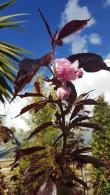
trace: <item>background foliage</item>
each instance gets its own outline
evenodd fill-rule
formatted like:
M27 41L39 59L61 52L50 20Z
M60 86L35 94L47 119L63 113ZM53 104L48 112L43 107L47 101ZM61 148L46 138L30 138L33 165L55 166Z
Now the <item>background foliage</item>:
M93 121L102 125L104 130L102 131L97 131L97 129L96 128L93 132L92 139L92 151L94 156L99 159L103 159L107 160L109 165L108 168L109 169L94 169L95 183L95 194L108 195L110 192L110 105L104 100L104 96L99 96L98 99L99 106L96 105L94 108Z

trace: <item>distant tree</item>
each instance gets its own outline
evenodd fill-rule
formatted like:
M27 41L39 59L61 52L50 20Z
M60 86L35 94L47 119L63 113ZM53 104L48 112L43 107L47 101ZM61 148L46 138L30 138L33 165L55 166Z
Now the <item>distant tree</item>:
M96 128L93 132L92 137L92 151L94 156L101 160L106 160L110 165L110 105L104 100L104 96L100 96L99 95L98 100L99 105L96 105L94 108L93 121L103 126L104 131L98 131ZM105 170L106 169L94 169L95 184L95 193L93 194L108 195L110 194L110 168Z

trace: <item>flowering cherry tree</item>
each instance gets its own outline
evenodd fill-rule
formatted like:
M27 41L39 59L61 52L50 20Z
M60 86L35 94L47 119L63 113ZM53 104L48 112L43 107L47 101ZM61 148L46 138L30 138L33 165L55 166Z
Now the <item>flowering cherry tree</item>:
M44 55L38 59L31 59L27 58L22 61L19 66L19 70L16 79L14 83L14 89L15 91L13 99L17 96L22 98L29 97L39 97L39 100L23 108L18 116L33 110L37 113L48 104L53 108L54 120L48 121L48 120L39 126L36 127L29 136L28 139L31 139L49 126L56 128L60 129L61 133L56 140L49 151L47 150L45 146L41 146L37 145L33 147L22 149L18 149L16 152L16 156L15 161L12 166L12 168L16 167L19 163L19 159L26 159L28 155L32 155L31 163L29 165L23 172L23 177L26 185L28 186L29 194L43 195L47 195L60 194L67 193L71 195L77 194L84 194L84 190L88 188L87 183L77 176L75 171L77 168L82 169L83 165L87 163L92 163L95 167L106 166L108 165L104 160L102 161L97 160L94 156L87 155L91 148L89 147L83 146L81 138L76 138L74 130L86 128L95 128L100 131L104 131L100 124L91 123L88 114L81 112L85 105L95 105L98 103L93 99L89 98L89 92L84 93L78 96L75 88L74 81L76 79L81 79L84 75L84 71L89 72L96 72L102 70L110 70L104 62L101 56L93 53L81 53L58 59L54 59L54 53L57 46L63 46L63 39L71 34L76 32L80 30L85 26L86 26L90 19L84 20L75 20L71 21L64 26L60 31L56 30L53 34L47 21L39 9L39 13L43 21L49 35L50 39L51 51ZM25 92L24 94L20 94L21 90L31 81L35 74L39 71L41 67L46 67L50 74L48 78L45 74L43 80L53 86L56 96L53 96L51 92L50 92L49 96L46 96L40 87L40 84L38 80L34 84L36 91L35 93L29 92ZM74 134L70 145L69 139L72 132ZM48 163L46 161L48 158L51 159ZM30 184L34 183L34 187ZM59 147L59 142L61 143Z

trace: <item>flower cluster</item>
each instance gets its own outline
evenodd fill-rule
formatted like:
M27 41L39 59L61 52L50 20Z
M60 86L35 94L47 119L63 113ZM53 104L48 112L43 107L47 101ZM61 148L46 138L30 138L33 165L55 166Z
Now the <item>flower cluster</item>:
M55 62L54 72L56 77L57 77L58 80L62 82L61 87L58 88L56 94L57 94L57 98L63 100L67 99L69 96L71 92L71 88L66 86L66 82L69 81L74 80L78 78L81 78L83 75L83 70L78 68L79 64L78 60L73 63L72 63L68 60L66 58L62 58L60 59L56 59Z

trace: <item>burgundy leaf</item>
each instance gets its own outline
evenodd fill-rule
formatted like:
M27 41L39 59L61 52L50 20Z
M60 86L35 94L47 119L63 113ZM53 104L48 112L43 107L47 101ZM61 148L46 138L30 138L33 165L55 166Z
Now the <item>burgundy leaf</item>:
M37 195L50 195L54 194L57 195L57 190L56 185L52 180L51 178L50 178L46 180L40 187L37 193Z
M24 175L30 174L29 173L29 172L34 170L35 169L41 168L43 166L47 164L45 163L40 163L42 162L39 163L40 160L44 158L47 158L47 153L45 152L46 153L39 154L35 154L34 158L32 159L30 164L24 171Z
M20 114L15 117L17 117L23 114L28 111L35 109L36 106L38 106L38 103L33 103L29 105L21 109L21 110Z
M35 113L36 113L44 107L46 106L47 102L48 101L42 100L44 101L39 101L36 107L35 108Z
M20 153L22 153L28 155L34 152L44 150L46 148L43 146L34 146L36 147L32 147L24 149L20 149Z
M31 81L33 77L39 69L40 67L37 63L35 67L35 64L34 65L32 59L30 63L30 59L29 62L30 67L29 65L28 67L28 59L24 59L26 60L23 60L23 65L21 61L20 66L20 70L19 70L16 78L14 82L14 88L15 92L14 96L12 100L18 95L18 94L25 86L27 84ZM35 62L35 60L33 61ZM38 61L37 59L36 61Z
M44 153L40 154L36 154L32 160L31 163L32 165L36 163L43 158L46 158L47 157L47 153Z
M87 26L87 22L91 19L86 19L88 20L73 20L68 23L63 27L59 33L58 38L58 40L62 39L71 34L82 29L86 24Z
M78 54L72 55L67 58L72 63L77 60L79 61L79 68L83 68L86 72L96 72L102 70L106 70L110 71L110 67L107 67L107 66L103 60L101 56L94 53L80 53Z
M24 170L24 175L26 176L30 174L30 172L34 171L38 169L43 168L46 163L38 163L40 164L36 164L34 165L32 164Z
M21 110L20 114L15 117L17 117L25 113L25 112L35 110L35 112L37 112L45 106L47 102L44 100L45 101L40 101L36 103L33 103L21 109Z
M16 163L14 160L14 162L10 164L11 168L10 171L13 171L13 169L19 166L19 163ZM15 160L16 160L16 159L15 158Z
M79 106L79 104L86 105L97 105L98 104L97 101L96 101L93 99L87 99L79 101L76 103L74 104L78 104Z
M76 123L77 122L81 122L81 121L90 119L90 117L86 115L87 116L80 116L75 118L72 122L72 124Z
M49 53L45 55L39 59L33 60L34 59L29 59L27 58L20 62L20 66L19 64L20 70L18 72L17 76L14 83L14 89L15 93L13 98L12 101L25 86L27 84L31 81L33 77L37 72L41 66L46 66L50 63L51 59L51 54Z
M84 164L89 163L93 164L96 168L99 168L100 166L104 166L106 165L102 162L104 161L100 161L95 158L95 157L87 155L75 155L73 158L73 159L78 161L82 163L86 163Z
M85 147L81 148L77 148L74 152L73 150L72 155L78 155L76 154L87 152L91 150L91 147Z
M75 101L77 97L77 92L75 88L74 84L69 81L67 83L67 87L70 87L71 88L71 92L67 101L71 104L73 104Z
M19 156L29 155L35 152L40 151L45 149L45 147L41 146L35 146L37 147L32 147L24 149L19 149L18 152Z
M83 107L83 105L81 104L77 105L76 105L71 115L70 120L72 120L79 112Z
M45 149L45 147L41 146L35 146L37 147L32 147L24 149L18 149L16 152L16 156L15 160L13 164L14 165L16 161L17 161L21 158L25 158L24 157L31 154Z
M39 126L35 129L34 130L30 135L28 138L29 139L35 135L36 134L48 127L53 125L53 122L47 122L43 123L43 124Z
M35 164L37 165L27 167L24 171L24 175L27 176L31 173L29 172L35 171L44 167L45 165L45 163L38 163L40 164Z
M39 81L36 81L34 84L34 86L36 90L40 95L41 92L40 85Z
M73 179L80 184L85 188L87 189L88 187L87 188L87 183L75 176L73 176Z
M66 84L68 88L69 86L71 90L71 92L67 100L68 104L68 105L65 111L64 112L66 116L70 111L72 107L72 106L75 101L77 97L77 92L75 88L74 84L69 81L68 80Z
M44 167L44 166L48 164L46 163L40 163L38 164L37 164L31 167L29 170L31 172Z
M32 73L35 67L35 60L33 59L26 58L22 60L19 65L19 68L25 71L30 73L31 71Z
M81 94L81 95L76 98L75 103L76 104L81 100L84 98L88 99L87 98L90 92L94 91L92 89L91 91L84 93Z
M31 175L30 174L30 178L29 175L27 179L28 183L32 183L40 177L45 174L46 174L46 170L43 170L35 174Z
M48 23L42 13L40 9L38 9L40 15L44 23L49 34L52 39L52 35L49 24Z
M47 54L40 58L39 61L39 65L42 66L46 66L50 64L51 60L51 53L47 53Z
M103 130L102 127L101 127L98 125L94 123L80 122L82 123L76 123L75 126L83 127L92 128L99 130Z
M21 95L17 95L22 98L27 97L42 97L42 94L38 93L29 93L25 92L27 93Z

